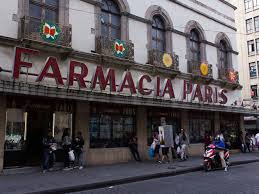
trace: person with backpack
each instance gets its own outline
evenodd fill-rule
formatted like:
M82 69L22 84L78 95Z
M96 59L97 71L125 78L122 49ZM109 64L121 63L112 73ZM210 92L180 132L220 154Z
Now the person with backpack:
M74 168L79 168L79 170L83 169L83 154L84 140L82 134L82 132L80 131L78 131L74 141L73 143L73 147L75 156Z

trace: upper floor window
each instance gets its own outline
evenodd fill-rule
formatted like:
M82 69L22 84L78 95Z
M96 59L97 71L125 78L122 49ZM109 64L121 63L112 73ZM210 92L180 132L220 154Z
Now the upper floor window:
M251 0L244 0L245 4L245 11L247 12L252 11L253 7L253 1Z
M252 33L253 31L253 27L252 18L248 19L246 21L246 32L248 33Z
M254 40L256 41L256 53L259 53L259 39Z
M254 0L254 9L258 9L259 7L259 0Z
M118 6L114 1L110 0L102 0L101 17L101 34L102 36L106 36L116 39L121 39L121 21L120 10Z
M36 21L40 22L44 20L56 23L58 23L59 7L59 0L30 0L29 3L29 14L30 18Z
M259 16L255 17L254 18L255 31L259 31Z
M254 40L249 41L247 42L248 50L248 55L253 55L255 53L255 49Z
M190 60L193 61L200 62L201 60L201 42L199 34L196 29L192 29L194 30L191 30L190 35Z
M251 78L253 78L257 76L256 66L255 62L251 62L253 63L249 63L250 79Z
M155 49L160 51L163 52L165 51L165 33L165 26L164 22L160 16L155 16L153 17L152 34L152 49Z
M219 52L220 54L219 59L220 67L225 68L227 68L229 64L228 63L228 52L226 42L223 40L221 40L219 44Z

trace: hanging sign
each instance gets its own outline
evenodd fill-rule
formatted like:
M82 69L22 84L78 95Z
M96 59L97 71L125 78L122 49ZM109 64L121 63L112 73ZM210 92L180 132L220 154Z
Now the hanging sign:
M163 63L165 67L169 68L173 65L173 61L171 55L167 53L164 53L163 58Z
M113 52L116 57L123 58L126 56L127 52L127 48L125 42L122 41L117 39L117 41L116 39L113 45Z
M45 21L41 24L40 29L40 34L42 39L47 42L55 42L60 39L61 32L60 28L55 24L51 22L47 22Z
M208 65L204 63L203 62L200 66L200 71L203 76L207 76L209 71Z

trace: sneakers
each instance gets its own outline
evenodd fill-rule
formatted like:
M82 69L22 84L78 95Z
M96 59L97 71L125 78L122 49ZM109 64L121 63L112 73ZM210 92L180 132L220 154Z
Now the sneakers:
M67 171L72 170L74 168L68 167L66 167L62 170Z
M224 170L226 173L228 171L227 167L225 167Z
M79 170L82 170L83 168L83 166L81 166L80 165Z
M47 171L48 170L43 170L44 175Z

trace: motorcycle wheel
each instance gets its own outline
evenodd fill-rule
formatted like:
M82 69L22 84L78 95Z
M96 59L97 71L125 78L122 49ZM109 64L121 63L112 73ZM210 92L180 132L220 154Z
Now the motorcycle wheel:
M208 161L209 162L204 162L204 169L206 172L211 171L212 167L210 162Z

